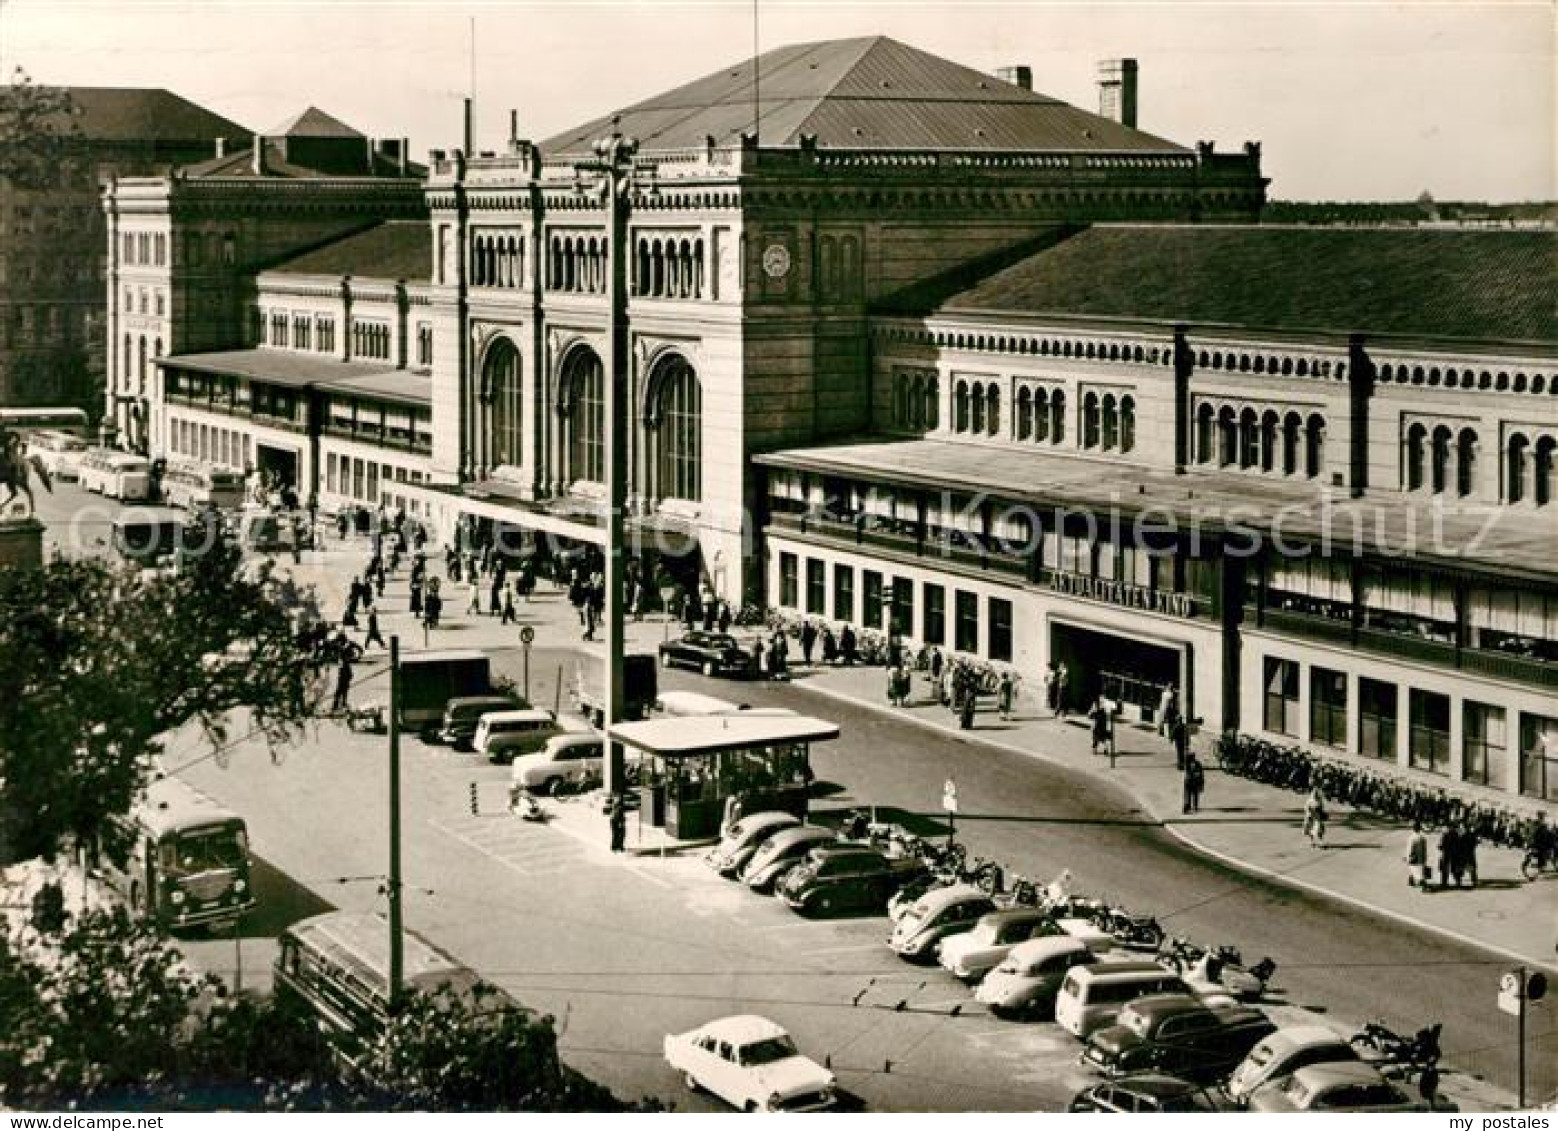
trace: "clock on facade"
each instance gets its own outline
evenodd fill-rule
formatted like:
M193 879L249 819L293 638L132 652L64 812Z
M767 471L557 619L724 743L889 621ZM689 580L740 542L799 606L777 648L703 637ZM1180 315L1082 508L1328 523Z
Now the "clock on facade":
M762 264L764 270L771 278L780 279L787 275L791 266L791 258L788 248L782 244L776 243L768 246L763 253Z

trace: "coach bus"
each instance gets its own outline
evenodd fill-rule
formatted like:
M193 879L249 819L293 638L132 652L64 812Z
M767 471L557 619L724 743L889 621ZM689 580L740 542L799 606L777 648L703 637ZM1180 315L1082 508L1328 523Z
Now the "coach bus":
M282 932L274 972L275 993L301 1004L318 1022L345 1066L358 1069L389 1019L389 925L383 917L373 912L333 911L294 923ZM469 1002L485 995L483 1012L495 1015L504 1010L530 1011L412 930L403 931L403 991L430 994L444 991Z
M79 479L80 462L88 450L88 442L77 436L61 430L40 430L29 432L26 437L27 453L37 458L51 478L66 481Z
M142 501L149 498L151 485L150 464L145 458L128 453L102 448L93 448L85 453L78 462L80 486L85 490L125 501Z
M163 474L160 485L163 500L167 505L197 510L212 507L225 510L242 508L245 498L245 487L242 473L227 467L211 467L188 461L170 461Z
M105 864L103 874L129 903L133 912L173 932L200 926L220 928L234 923L257 903L251 885L247 832L243 818L176 778L162 778L148 785L141 803L125 818L123 831L131 843L123 868Z
M63 431L82 438L88 437L88 418L86 412L80 408L57 407L0 407L0 425L12 431L29 432L44 430Z

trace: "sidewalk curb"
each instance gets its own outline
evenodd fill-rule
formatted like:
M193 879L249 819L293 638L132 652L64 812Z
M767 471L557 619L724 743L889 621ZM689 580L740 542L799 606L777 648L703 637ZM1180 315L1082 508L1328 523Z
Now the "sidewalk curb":
M1359 898L1240 859L1206 845L1181 829L1186 824L1155 812L1150 801L1115 777L1032 750L994 739L969 737L917 715L901 713L835 689L819 686L808 679L790 684L818 695L891 716L960 741L980 743L1112 784L1132 799L1159 827L1194 851L1251 875L1276 881L1412 927L1521 964L1539 967L1558 976L1558 964L1551 959L1519 953L1412 916L1373 904Z

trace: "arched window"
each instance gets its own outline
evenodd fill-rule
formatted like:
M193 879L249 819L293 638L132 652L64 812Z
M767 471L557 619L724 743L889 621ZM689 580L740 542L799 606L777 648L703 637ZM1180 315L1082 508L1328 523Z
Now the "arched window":
M636 272L633 289L635 294L642 295L647 295L651 276L651 262L648 242L641 239L637 246L636 265Z
M925 400L924 379L922 375L917 375L907 384L906 395L908 402L908 417L910 427L917 431L923 431L925 424Z
M1246 469L1259 465L1259 430L1257 413L1251 408L1245 408L1239 415L1239 465L1241 469Z
M1084 449L1091 449L1098 446L1100 437L1100 415L1099 399L1096 393L1089 392L1083 398L1082 445Z
M979 434L985 431L986 423L986 401L984 393L984 387L979 383L974 383L970 390L970 430L975 434Z
M1456 477L1457 493L1460 497L1470 496L1475 490L1477 473L1478 445L1477 433L1472 428L1462 428L1457 440Z
M1421 490L1425 479L1426 430L1423 425L1415 423L1408 428L1405 447L1405 472L1406 490L1411 491Z
M1306 426L1305 445L1305 472L1307 477L1311 479L1320 477L1323 469L1324 455L1325 421L1319 414L1312 414L1308 419Z
M958 381L955 387L954 398L954 432L959 433L967 432L969 425L969 391L968 384L963 381Z
M1215 458L1214 431L1214 410L1210 404L1203 403L1198 406L1196 414L1195 443L1195 458L1197 463L1204 464L1212 463Z
M1299 464L1300 439L1302 431L1302 421L1297 413L1291 412L1284 418L1283 425L1282 448L1282 474L1291 476L1297 472Z
M924 402L924 415L925 425L928 430L933 431L939 429L939 379L933 376L927 379L925 383Z
M1001 414L1000 409L1000 392L998 386L993 383L986 387L985 398L986 431L988 435L994 436L999 434Z
M1277 412L1268 410L1262 415L1260 429L1260 467L1263 472L1273 471L1277 455L1280 424Z
M1027 441L1031 439L1033 432L1033 399L1031 390L1025 386L1018 390L1016 397L1015 438L1020 441Z
M489 350L483 369L482 390L488 409L489 464L493 466L519 466L522 462L522 439L523 405L521 386L521 360L518 350L508 338L498 338Z
M1134 404L1134 398L1128 395L1122 398L1120 405L1120 419L1119 438L1120 450L1125 453L1131 452L1134 448L1135 431Z
M1066 396L1063 390L1055 390L1050 399L1049 426L1050 442L1054 444L1060 444L1065 441L1066 433Z
M1110 451L1116 449L1119 443L1119 427L1118 406L1115 398L1111 393L1102 398L1102 446L1105 451Z
M1235 414L1231 407L1225 406L1219 411L1217 419L1218 427L1218 466L1227 467L1237 462L1238 432Z
M1534 471L1533 498L1536 506L1547 506L1552 502L1554 493L1555 447L1558 448L1558 441L1551 436L1544 436L1536 442L1534 450Z
M1443 494L1448 488L1450 474L1451 442L1451 433L1448 427L1440 425L1433 431L1431 449L1431 485L1434 494Z
M650 420L654 435L657 497L701 501L701 383L688 362L677 354L661 360L650 379L655 398Z
M1033 402L1033 439L1037 442L1047 442L1050 436L1049 403L1049 395L1043 388L1034 391Z
M592 349L580 348L569 355L563 372L561 408L565 419L565 447L568 459L568 477L570 481L604 482L604 378L602 361Z

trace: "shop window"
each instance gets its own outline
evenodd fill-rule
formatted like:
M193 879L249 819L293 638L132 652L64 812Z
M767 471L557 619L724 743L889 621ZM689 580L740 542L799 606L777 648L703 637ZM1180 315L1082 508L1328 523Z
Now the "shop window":
M866 570L864 574L864 607L862 625L875 629L881 627L883 611L883 577L879 572Z
M1398 713L1397 688L1394 684L1361 677L1359 684L1359 754L1386 761L1396 761L1396 733Z
M779 604L787 608L798 608L798 557L792 553L780 553L780 581Z
M890 630L900 635L914 636L914 584L912 580L903 578L895 578L892 583L891 596L892 608Z
M1265 661L1264 672L1265 677L1264 728L1267 732L1297 736L1299 692L1299 666L1296 662L1268 657Z
M826 563L821 560L808 558L806 565L806 611L811 614L825 615L826 609L825 591Z
M988 633L988 658L993 661L1011 662L1013 656L1012 637L1012 605L1009 600L998 598L990 598L988 605L989 626Z
M1468 781L1502 790L1506 785L1505 762L1507 743L1505 710L1499 707L1468 700L1463 704L1463 778Z
M1409 694L1410 727L1409 736L1409 760L1412 767L1443 775L1449 773L1450 753L1450 723L1451 703L1447 695L1414 689Z
M955 597L956 601L955 616L955 650L963 652L978 653L978 598L976 594L957 590Z
M854 568L848 565L836 564L834 568L833 617L838 621L850 622L854 621Z
M1345 748L1347 736L1347 677L1345 673L1313 666L1310 673L1310 741L1339 748Z
M1551 802L1558 802L1558 718L1521 713L1520 791L1523 795Z
M945 630L945 588L940 585L925 583L924 588L924 613L923 640L928 645L943 645L946 639Z

